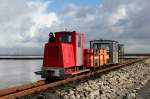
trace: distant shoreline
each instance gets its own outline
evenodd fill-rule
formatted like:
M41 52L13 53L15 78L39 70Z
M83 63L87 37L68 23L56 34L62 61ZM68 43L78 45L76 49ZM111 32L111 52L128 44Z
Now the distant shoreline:
M42 60L44 58L0 58L0 60Z
M20 60L24 60L31 59L29 60L33 59L37 59L35 60L39 59L43 59L43 56L39 55L41 56L37 55L36 56L22 55L7 55L3 56L5 55L0 55L0 60L3 60L1 59L6 60L7 58L7 60L11 59L14 60L12 59L17 60L17 59Z
M33 54L17 54L19 55L15 54L0 54L0 57L5 56L9 56L14 57L12 56L16 57L20 57L18 56L25 57L41 57L44 56L40 54L34 55L36 54L31 55ZM123 55L128 56L150 56L150 53L126 53Z
M0 55L0 60L39 60L43 59L43 56L41 55ZM125 56L150 56L150 53L127 53L125 54L123 55Z

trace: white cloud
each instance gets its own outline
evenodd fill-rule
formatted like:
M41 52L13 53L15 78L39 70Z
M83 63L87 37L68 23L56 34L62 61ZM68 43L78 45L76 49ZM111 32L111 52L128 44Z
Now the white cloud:
M119 20L124 19L127 17L126 10L127 9L123 6L122 6L118 8L116 12L112 13L112 15L110 15L108 20L109 22L109 24L116 24Z
M117 40L122 43L125 44L125 48L126 52L150 52L149 50L146 50L149 48L147 44L150 40L150 14L148 10L150 5L150 1L144 0L102 0L100 6L96 8L86 7L80 7L76 5L68 5L68 6L64 8L63 12L66 17L61 20L65 20L63 24L60 25L63 27L67 26L69 30L76 29L74 30L80 31L84 31L86 36L86 42L87 44L89 40L93 39L97 39L101 38L106 39L110 39ZM138 43L134 46L135 44L132 43ZM142 41L142 46L141 44Z
M40 46L38 41L36 43L37 35L48 35L43 33L39 31L44 31L48 33L49 32L48 28L49 28L54 24L59 24L59 21L57 17L54 12L46 12L48 5L51 2L40 2L28 0L13 0L12 2L9 0L1 0L0 3L0 11L2 12L0 16L0 46L3 47L8 47L6 46L13 47L17 46L32 47L30 46L35 47ZM46 36L41 36L44 37Z
M150 15L149 11L150 1L146 0L102 0L100 5L94 8L87 6L80 6L73 4L66 4L65 8L60 8L56 6L59 13L51 12L47 12L47 7L51 4L51 0L45 2L41 2L28 0L1 0L0 3L0 47L5 49L9 46L13 49L24 49L30 48L29 53L30 51L34 52L35 48L38 48L37 52L41 51L41 46L43 46L44 42L47 41L48 36L48 32L53 31L61 31L66 29L72 31L76 30L77 31L85 32L86 46L89 42L88 41L92 39L100 39L98 38L118 40L120 42L124 44L127 52L144 52L149 51L147 46L148 46L147 42L149 42L150 34Z

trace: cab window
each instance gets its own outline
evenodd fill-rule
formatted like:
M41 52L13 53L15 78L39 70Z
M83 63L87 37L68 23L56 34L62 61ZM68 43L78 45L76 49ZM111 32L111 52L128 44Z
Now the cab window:
M67 35L63 34L59 39L60 42L65 42L68 43L66 42L70 43L71 41L71 35Z

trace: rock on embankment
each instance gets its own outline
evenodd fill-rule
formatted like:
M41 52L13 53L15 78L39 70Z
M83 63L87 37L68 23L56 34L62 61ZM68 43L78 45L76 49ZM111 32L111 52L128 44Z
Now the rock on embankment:
M101 76L101 77L89 80L86 82L81 83L77 84L70 84L63 86L57 88L53 90L47 90L44 92L26 97L26 98L30 99L30 98L34 99L34 98L36 99L37 97L43 99L135 99L137 92L141 87L145 85L145 84L150 78L150 59L148 59L143 62L140 62L127 67L125 67L115 71L112 71L106 74Z

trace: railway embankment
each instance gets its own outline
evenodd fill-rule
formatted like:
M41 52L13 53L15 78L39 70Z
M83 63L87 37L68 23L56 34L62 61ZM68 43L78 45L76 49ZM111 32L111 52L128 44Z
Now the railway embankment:
M148 59L141 62L139 62L123 68L113 71L109 72L98 77L93 77L84 81L73 82L68 84L56 87L55 88L46 90L42 92L38 92L34 94L23 97L21 98L24 99L38 99L36 98L43 99L135 99L137 95L139 90L150 80L150 59Z

